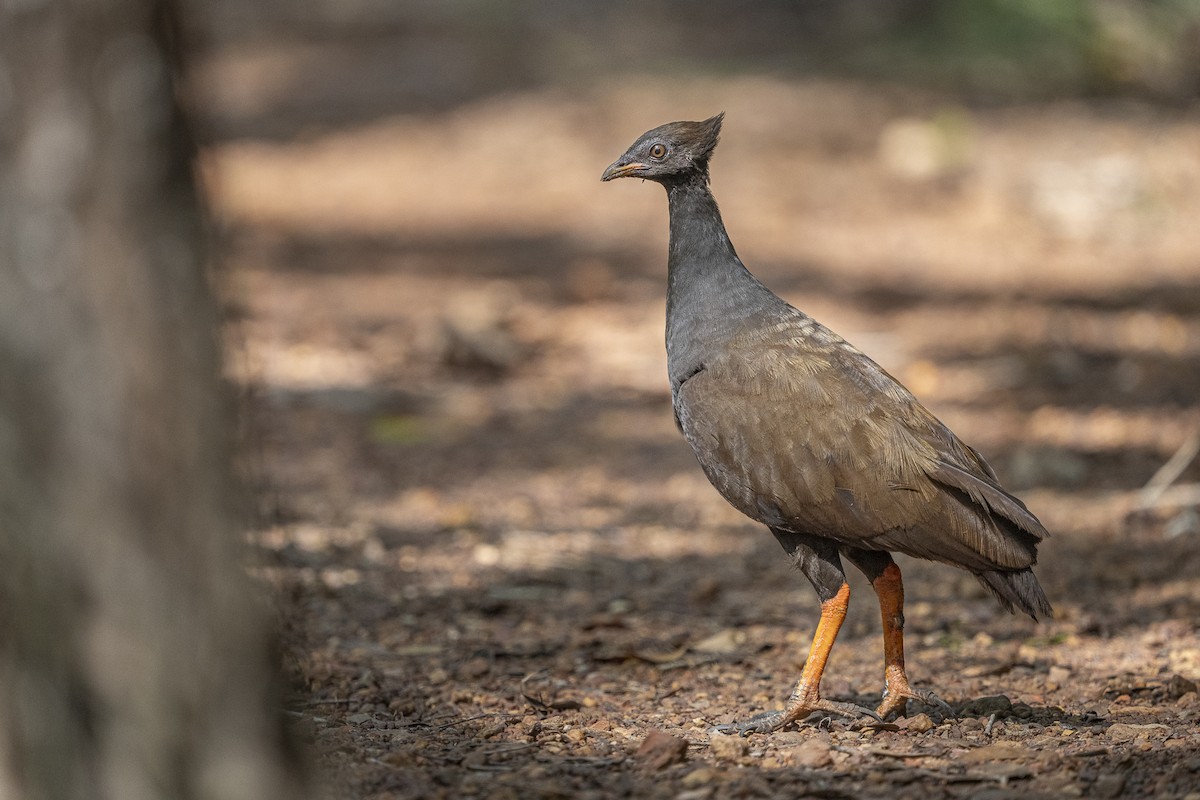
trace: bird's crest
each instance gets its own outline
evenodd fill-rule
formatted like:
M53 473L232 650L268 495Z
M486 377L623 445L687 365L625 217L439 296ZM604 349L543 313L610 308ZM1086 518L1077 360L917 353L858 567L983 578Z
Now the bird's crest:
M698 122L689 124L695 127L691 133L689 145L697 160L706 160L710 157L718 142L725 112L721 112L711 118Z

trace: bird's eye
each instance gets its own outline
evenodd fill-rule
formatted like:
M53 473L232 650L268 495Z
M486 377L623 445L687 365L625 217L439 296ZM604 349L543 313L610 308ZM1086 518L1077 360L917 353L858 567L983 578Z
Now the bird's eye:
M667 147L660 143L656 143L649 149L649 155L654 159L659 160L665 157L667 153Z

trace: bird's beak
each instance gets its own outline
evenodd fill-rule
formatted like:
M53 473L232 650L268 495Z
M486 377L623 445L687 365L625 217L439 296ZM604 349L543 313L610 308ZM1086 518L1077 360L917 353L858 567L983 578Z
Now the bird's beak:
M603 181L609 181L618 178L636 175L640 171L649 168L646 164L639 162L634 162L624 163L619 160L608 167L604 172L601 179Z

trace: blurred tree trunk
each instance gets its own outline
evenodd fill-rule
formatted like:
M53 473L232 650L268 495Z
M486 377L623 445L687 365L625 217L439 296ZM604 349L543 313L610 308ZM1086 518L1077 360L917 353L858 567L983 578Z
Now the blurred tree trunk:
M217 317L206 277L190 156L171 90L169 11L153 0L23 0L0 4L0 687L0 798L210 798L224 800L302 796L281 736L266 616L237 565L242 519L230 476L229 413L220 385Z

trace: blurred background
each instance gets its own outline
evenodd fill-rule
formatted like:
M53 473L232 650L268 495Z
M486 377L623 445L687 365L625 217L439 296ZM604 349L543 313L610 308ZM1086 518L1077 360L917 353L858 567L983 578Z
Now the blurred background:
M928 0L761 3L317 0L217 2L189 9L186 95L202 150L200 173L220 245L229 375L242 392L249 442L247 467L260 491L259 571L283 589L286 650L307 708L299 723L358 795L482 781L462 754L502 743L540 743L508 765L527 787L571 771L546 753L605 760L655 723L704 740L702 722L772 706L789 688L815 620L816 602L767 535L732 511L708 485L671 421L663 342L667 210L660 188L631 181L601 186L598 175L643 131L666 121L728 115L711 175L729 230L742 258L769 286L873 356L988 459L1054 533L1039 569L1059 617L1043 629L1001 615L967 576L908 562L913 675L956 702L1003 688L1043 711L1111 713L1114 680L1165 699L1171 676L1200 679L1200 465L1194 462L1200 414L1200 4L1192 0ZM877 622L868 587L861 584L826 689L844 697L878 690ZM585 740L569 737L555 690L597 714ZM553 684L533 704L521 678L535 673ZM1095 780L1068 768L1044 780ZM609 787L601 769L581 785Z

